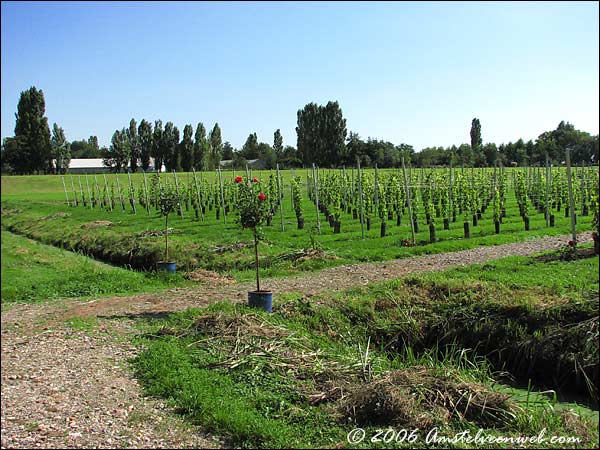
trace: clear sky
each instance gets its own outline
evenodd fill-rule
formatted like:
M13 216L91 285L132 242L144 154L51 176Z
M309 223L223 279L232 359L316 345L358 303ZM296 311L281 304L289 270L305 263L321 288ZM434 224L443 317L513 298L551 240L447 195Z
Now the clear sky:
M218 121L225 141L240 149L249 133L257 132L259 140L272 144L274 131L280 127L285 144L296 145L296 112L309 102L339 101L349 130L358 132L363 139L371 137L413 145L417 151L426 146L447 146L469 142L470 123L475 116L480 119L484 143L534 139L563 120L596 135L599 121L599 11L598 2L413 2L332 2L266 2L262 3L206 2L1 2L1 138L14 135L15 114L20 92L34 86L44 91L48 121L63 127L68 140L85 139L96 134L101 145L108 145L113 132L129 124L130 118L171 121L182 131L185 124L204 123L208 131Z

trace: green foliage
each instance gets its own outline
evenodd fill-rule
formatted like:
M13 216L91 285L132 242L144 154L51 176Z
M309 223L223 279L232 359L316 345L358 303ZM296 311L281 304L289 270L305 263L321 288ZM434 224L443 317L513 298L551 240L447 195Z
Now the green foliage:
M13 173L22 174L47 171L52 172L53 168L50 138L51 133L45 113L45 101L43 91L33 87L21 92L17 108L15 131L15 136L10 140L4 142L3 155L3 166L8 166Z
M324 107L311 102L297 112L297 146L299 156L305 165L309 165L313 163L323 166L334 166L338 164L345 150L346 128L346 121L343 117L342 111L337 101L329 101Z
M171 183L167 182L161 185L159 196L158 207L161 215L168 218L168 215L178 210L181 204L181 196L177 192L174 186Z
M236 202L236 208L239 214L239 222L242 228L248 228L255 229L264 223L269 213L269 203L265 194L260 191L261 185L262 184L248 180L244 180L242 177L238 177L239 182L237 181L238 188Z
M52 152L52 156L55 160L55 165L56 173L64 174L66 173L71 159L70 146L65 137L64 130L55 123L53 125L53 134L51 140Z

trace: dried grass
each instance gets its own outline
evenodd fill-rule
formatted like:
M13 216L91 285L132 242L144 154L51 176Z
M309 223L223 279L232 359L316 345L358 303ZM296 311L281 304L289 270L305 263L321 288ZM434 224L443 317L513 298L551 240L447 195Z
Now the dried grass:
M416 366L411 368L389 372L374 381L354 387L341 405L341 413L360 425L386 425L415 427L423 429L437 425L443 425L454 419L471 421L481 426L501 426L514 418L515 405L510 402L508 395L495 392L480 384L461 380L460 373L446 369L443 374L422 366Z

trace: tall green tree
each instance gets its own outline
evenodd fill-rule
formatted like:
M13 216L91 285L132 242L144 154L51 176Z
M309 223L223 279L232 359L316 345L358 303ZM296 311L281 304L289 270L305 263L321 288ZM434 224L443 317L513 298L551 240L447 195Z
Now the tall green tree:
M228 140L223 145L223 160L233 160L234 158L235 149Z
M17 138L13 137L8 137L3 140L1 151L1 159L2 173L15 173L16 171L15 167L18 165L20 159L20 152L18 143Z
M51 172L53 168L50 138L50 131L48 120L45 116L45 101L43 91L32 87L25 91L21 92L16 115L15 135L18 157L13 162L13 169L20 174L46 171Z
M222 157L223 149L221 130L217 122L215 124L209 135L210 151L211 168L217 168Z
M479 119L473 118L470 132L471 142L471 146L472 154L475 155L479 150L482 144L481 129L481 125Z
M209 155L209 143L206 134L206 130L202 122L199 122L196 128L194 139L195 137L194 148L194 168L197 170L204 170L207 165L207 159Z
M251 133L248 137L241 150L240 155L247 160L259 159L259 148L258 138L256 133Z
M155 170L160 171L162 170L162 166L165 162L164 163L163 144L163 133L164 133L162 121L160 120L156 120L154 125L153 138L152 152L151 156L155 159Z
M280 129L277 129L274 133L274 140L273 147L272 147L276 155L277 161L281 160L283 156L283 138L281 134Z
M194 131L192 125L185 125L183 132L183 138L180 145L180 150L181 168L186 172L192 171L191 170L194 165L194 146L193 135Z
M88 138L88 146L91 152L95 154L99 154L100 150L100 149L97 136L93 135Z
M324 106L319 106L314 103L310 103L297 113L297 146L299 155L305 165L316 163L322 166L333 166L339 164L345 154L345 143L347 131L346 124L342 111L337 101L330 101Z
M63 174L67 171L71 159L70 146L65 137L64 130L55 123L53 125L53 134L51 140L52 152L55 163L56 173Z
M121 172L124 169L126 169L131 158L131 152L129 140L127 134L128 129L124 128L121 130L116 130L112 136L111 143L108 154L104 159L104 165L113 169L117 173Z
M138 133L140 148L140 162L141 168L145 171L147 171L150 165L150 158L152 154L154 141L153 137L152 124L144 119L142 119L138 128Z
M131 172L136 172L138 165L138 161L141 155L141 150L137 128L137 124L133 117L130 121L129 127L126 135L129 143L130 151L130 168Z
M345 152L345 142L347 133L346 122L338 102L329 101L321 111L321 130L323 147L317 159L322 166L338 166Z
M165 126L162 138L162 151L167 172L168 171L177 170L181 170L179 150L179 129L170 121L165 124Z

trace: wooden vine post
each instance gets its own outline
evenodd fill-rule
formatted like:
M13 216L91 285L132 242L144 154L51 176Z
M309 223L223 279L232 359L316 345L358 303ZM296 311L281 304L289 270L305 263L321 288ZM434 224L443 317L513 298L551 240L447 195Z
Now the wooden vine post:
M567 176L568 184L569 205L570 213L570 217L573 246L573 248L576 248L577 242L576 235L576 231L575 220L576 222L572 182L571 166L570 159L570 148L567 146L566 151Z
M405 189L407 196L407 200L409 217L409 221L411 225L412 243L415 244L416 242L414 224L412 213L411 192L407 181L404 157L402 157L402 162L403 174Z
M82 199L82 203L84 204L85 207L85 198L81 181L81 178L79 174L78 176L78 180L80 189L80 194Z
M73 180L73 176L71 175L70 179L72 188L72 190L74 198L74 205L77 206L78 204L78 202L75 188Z
M133 186L131 178L131 174L129 170L128 169L127 175L128 173L129 190L131 203L134 214L137 214L136 210L134 194L133 193Z
M61 176L62 182L64 189L65 194L67 203L67 207L68 205L70 208L70 203L66 187L64 179L64 176Z
M282 199L282 190L283 188L280 175L279 168L279 164L277 164L276 167L277 180L278 188L279 205L280 213L281 231L284 231L284 217Z
M112 213L113 209L113 200L108 191L107 181L106 176L107 175L103 173L104 183L105 188L107 191L108 201L109 205L109 209Z
M359 207L360 218L361 226L361 233L363 241L365 238L364 221L365 223L364 216L363 196L362 189L362 185L360 165L360 160L361 159L357 158L357 169L358 185Z
M117 190L118 190L120 203L122 208L122 212L125 212L124 200L123 199L122 192L119 181L118 175L117 173L115 174L116 178Z
M85 177L88 194L88 199L90 203L90 209L93 209L94 206L92 200L91 196L91 192L88 177L86 172Z
M218 170L220 189L220 195L221 205L223 216L224 224L226 224L226 216L224 200L224 192L222 175L220 167L219 166Z
M193 176L196 193L198 205L198 207L200 211L201 216L201 220L204 221L204 218L203 207L201 203L201 199L200 192L198 186L196 174L194 167L193 170Z
M176 191L178 198L182 198L180 196L180 193L178 185L178 180L177 175L175 170L173 169L174 180L175 182ZM178 202L179 208L179 213L181 218L183 219L183 217L182 202L180 201Z
M147 172L143 171L143 179L144 185L145 199L147 214L150 215L150 209L148 191L146 175L146 173Z
M321 230L320 225L319 210L318 189L318 180L315 168L315 164L313 162L312 167L313 176L314 188L315 199L316 213L316 219L318 234L320 234Z
M545 210L546 226L549 227L550 223L550 208L549 210L550 204L549 198L550 186L550 173L548 157L548 153L546 151L545 156L545 176L546 180L545 195Z

